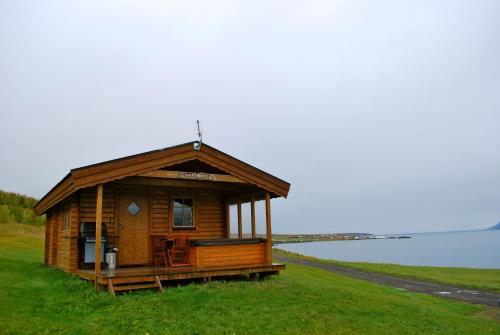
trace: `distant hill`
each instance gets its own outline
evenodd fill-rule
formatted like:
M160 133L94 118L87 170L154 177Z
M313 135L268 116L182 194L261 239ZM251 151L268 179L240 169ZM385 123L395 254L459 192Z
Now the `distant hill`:
M37 201L37 199L29 196L11 192L8 192L0 190L0 224L5 223L19 223L39 226L44 224L45 220L44 216L37 217L32 208Z
M487 230L500 230L500 222L495 225L491 227L486 229Z

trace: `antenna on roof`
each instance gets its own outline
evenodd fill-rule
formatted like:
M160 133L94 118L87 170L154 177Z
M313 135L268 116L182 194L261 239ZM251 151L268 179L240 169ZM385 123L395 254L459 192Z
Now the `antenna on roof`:
M199 138L199 140L195 143L194 144L194 148L195 150L199 150L201 149L202 141L202 133L200 129L200 121L198 120L196 121L197 125L197 134Z

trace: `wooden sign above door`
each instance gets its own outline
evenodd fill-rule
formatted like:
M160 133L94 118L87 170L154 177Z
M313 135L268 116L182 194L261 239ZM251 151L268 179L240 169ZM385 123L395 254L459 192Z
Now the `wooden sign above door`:
M197 180L202 181L221 182L242 183L246 183L246 182L236 177L231 175L217 174L212 174L200 172L173 171L164 170L157 170L140 174L139 176L144 177L158 178L169 179L178 179Z

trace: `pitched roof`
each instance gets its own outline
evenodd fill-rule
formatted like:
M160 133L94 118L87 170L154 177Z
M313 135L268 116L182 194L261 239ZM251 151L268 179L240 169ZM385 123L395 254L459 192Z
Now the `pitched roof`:
M34 207L36 214L40 215L78 190L100 184L133 176L165 167L193 160L198 160L237 177L244 181L259 187L276 195L286 197L290 187L289 183L218 150L206 144L202 144L199 149L195 149L196 142L189 142L183 144L102 162L73 169L40 200Z

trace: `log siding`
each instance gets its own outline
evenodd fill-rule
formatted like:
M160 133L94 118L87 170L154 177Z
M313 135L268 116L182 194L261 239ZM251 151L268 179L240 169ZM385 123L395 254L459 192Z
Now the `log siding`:
M120 235L117 226L119 219L118 203L121 192L130 192L139 191L148 195L149 199L149 235L162 235L172 238L181 234L187 234L192 239L213 239L226 238L226 203L224 195L219 192L210 190L188 191L189 195L195 199L195 229L185 229L173 228L171 204L174 197L187 192L180 188L168 188L156 186L140 187L133 187L120 185L106 184L104 188L102 219L107 228L107 235ZM67 272L77 272L79 256L78 240L80 224L86 222L96 222L96 186L78 192L66 201L47 212L45 236L45 264L49 266L55 266ZM70 229L66 231L61 230L64 210L69 207L70 213Z

